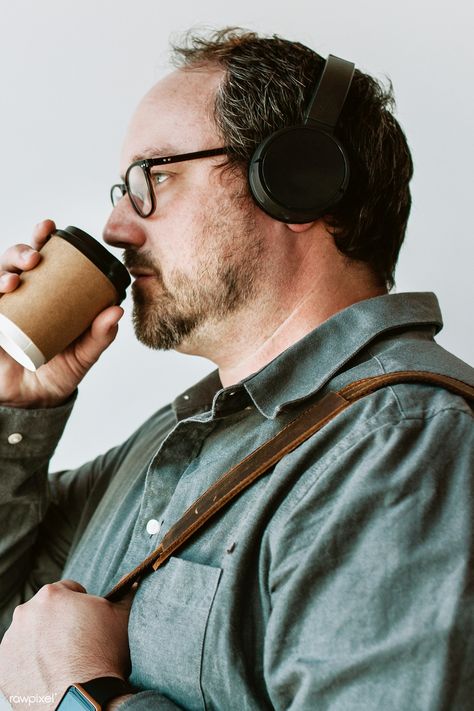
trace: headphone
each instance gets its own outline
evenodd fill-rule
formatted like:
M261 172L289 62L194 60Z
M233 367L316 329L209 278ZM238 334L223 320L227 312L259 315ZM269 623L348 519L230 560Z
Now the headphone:
M248 177L251 193L258 205L269 215L279 221L289 223L303 223L310 222L320 217L342 199L349 181L349 162L344 148L333 134L350 87L355 69L354 64L330 54L304 116L304 123L278 130L265 139L256 149L250 161Z

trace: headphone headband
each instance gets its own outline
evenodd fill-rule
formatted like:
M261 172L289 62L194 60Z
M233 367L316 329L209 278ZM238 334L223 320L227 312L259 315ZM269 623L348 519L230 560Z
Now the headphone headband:
M337 123L349 90L355 70L354 64L333 55L329 55L320 78L305 115L304 124L309 125L315 124L332 133Z

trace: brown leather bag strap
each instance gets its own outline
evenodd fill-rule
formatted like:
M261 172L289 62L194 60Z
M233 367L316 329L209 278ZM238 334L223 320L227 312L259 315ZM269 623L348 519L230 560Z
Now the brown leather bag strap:
M117 600L145 575L156 570L199 529L224 506L286 455L319 430L332 419L358 399L379 389L393 384L417 382L441 386L474 403L474 387L451 377L422 371L401 371L367 378L351 383L337 392L330 391L274 436L225 473L200 496L168 531L157 548L133 570L122 578L105 597L109 601Z

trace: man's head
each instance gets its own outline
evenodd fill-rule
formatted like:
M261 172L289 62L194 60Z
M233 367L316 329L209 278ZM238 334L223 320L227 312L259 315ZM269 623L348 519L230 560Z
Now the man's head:
M404 236L411 204L409 185L413 170L410 152L403 132L393 115L394 101L391 84L387 90L376 80L356 69L355 74L335 134L347 150L350 163L351 178L344 198L326 217L326 223L333 233L337 247L349 257L367 262L373 269L382 284L393 287L395 265ZM214 118L225 143L228 147L231 164L246 173L249 161L257 146L273 131L302 122L309 100L320 77L325 61L320 55L303 45L274 36L269 38L238 29L231 28L216 32L208 37L189 34L185 42L174 47L173 58L177 67L191 67L211 63L224 69L224 77L215 96Z
M236 30L226 30L207 37L189 36L184 46L174 48L173 57L177 70L160 81L142 100L131 123L122 152L122 174L134 160L192 152L226 146L228 154L152 168L158 209L146 220L134 214L128 199L120 200L103 234L108 242L125 248L125 264L133 270L151 275L134 282L135 324L138 337L152 348L176 348L205 333L215 331L223 320L250 304L259 309L267 291L271 302L270 279L284 281L288 265L288 281L281 290L294 291L291 268L296 242L305 226L282 225L263 213L252 200L247 181L248 162L257 145L273 131L300 122L325 61L305 46L274 37L266 38ZM357 70L335 133L348 153L351 171L350 185L343 199L305 239L313 242L315 232L328 239L355 264L367 264L378 286L392 285L394 265L403 239L410 206L409 180L412 172L411 159L403 133L390 112L392 97L374 80ZM300 245L299 261L310 245Z

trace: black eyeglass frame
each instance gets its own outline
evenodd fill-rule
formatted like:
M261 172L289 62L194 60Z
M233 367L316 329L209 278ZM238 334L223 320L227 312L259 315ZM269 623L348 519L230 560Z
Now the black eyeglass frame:
M155 192L151 180L150 169L159 165L165 165L219 155L227 153L228 148L222 147L194 152L149 159L141 159L134 162L128 167L125 174L124 183L118 183L111 186L110 195L113 206L115 207L113 196L113 192L117 188L121 191L122 197L128 194L133 208L141 217L146 218L152 215L156 208ZM149 211L145 213L135 204L133 196L130 190L128 179L131 170L137 166L141 167L145 175L145 178L151 200L151 207Z

